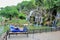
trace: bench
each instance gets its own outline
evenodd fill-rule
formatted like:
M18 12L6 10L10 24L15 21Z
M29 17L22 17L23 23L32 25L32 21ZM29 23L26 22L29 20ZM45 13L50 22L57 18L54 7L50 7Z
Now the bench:
M10 39L10 35L14 35L15 33L15 35L20 34L26 34L28 38L28 32L9 32L8 34Z
M10 28L8 32L9 37L10 39L10 35L17 34L15 35L20 34L27 34L27 38L28 36L28 31L27 27L24 26L23 28L16 27L12 25L10 25Z

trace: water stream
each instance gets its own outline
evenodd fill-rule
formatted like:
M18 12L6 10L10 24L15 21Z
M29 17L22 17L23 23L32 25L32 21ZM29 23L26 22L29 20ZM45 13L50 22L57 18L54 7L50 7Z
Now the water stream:
M30 14L26 17L27 18L25 19L29 21L30 17L34 11L33 9L31 12L30 10Z
M35 17L35 21L38 22L39 19L40 23L41 24L43 20L43 19L41 14L36 15L38 14L36 14ZM30 20L30 16L34 15L32 14L34 13L35 14L34 12L38 13L40 12L35 12L39 10L31 10L29 14L26 18L27 22L28 21ZM35 24L35 26L37 25L39 24ZM38 16L39 15L41 16ZM30 22L29 21L29 23L30 23Z

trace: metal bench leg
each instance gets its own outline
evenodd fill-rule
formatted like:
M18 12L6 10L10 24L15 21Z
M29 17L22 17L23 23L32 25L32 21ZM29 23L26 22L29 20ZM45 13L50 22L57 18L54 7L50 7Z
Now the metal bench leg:
M7 40L7 36L6 34L5 40Z
M27 36L28 38L28 34L27 32Z
M10 39L10 35L9 33L9 37Z

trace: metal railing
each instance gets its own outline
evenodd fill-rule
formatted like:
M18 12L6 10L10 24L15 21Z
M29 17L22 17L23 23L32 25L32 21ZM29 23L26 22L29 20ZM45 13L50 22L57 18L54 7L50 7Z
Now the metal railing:
M51 28L41 29L29 29L29 31L27 32L32 33L37 33L48 32L59 31L60 31L60 27L55 27L57 28L53 27L49 27Z

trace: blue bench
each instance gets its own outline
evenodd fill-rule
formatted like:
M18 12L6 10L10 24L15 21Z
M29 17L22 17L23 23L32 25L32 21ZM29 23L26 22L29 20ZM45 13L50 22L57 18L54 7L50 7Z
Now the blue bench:
M16 29L13 25L10 25L10 29L8 35L9 33L9 37L10 39L10 35L13 34L27 34L27 38L28 36L28 29L25 27L23 27L23 30L21 30L17 27Z

